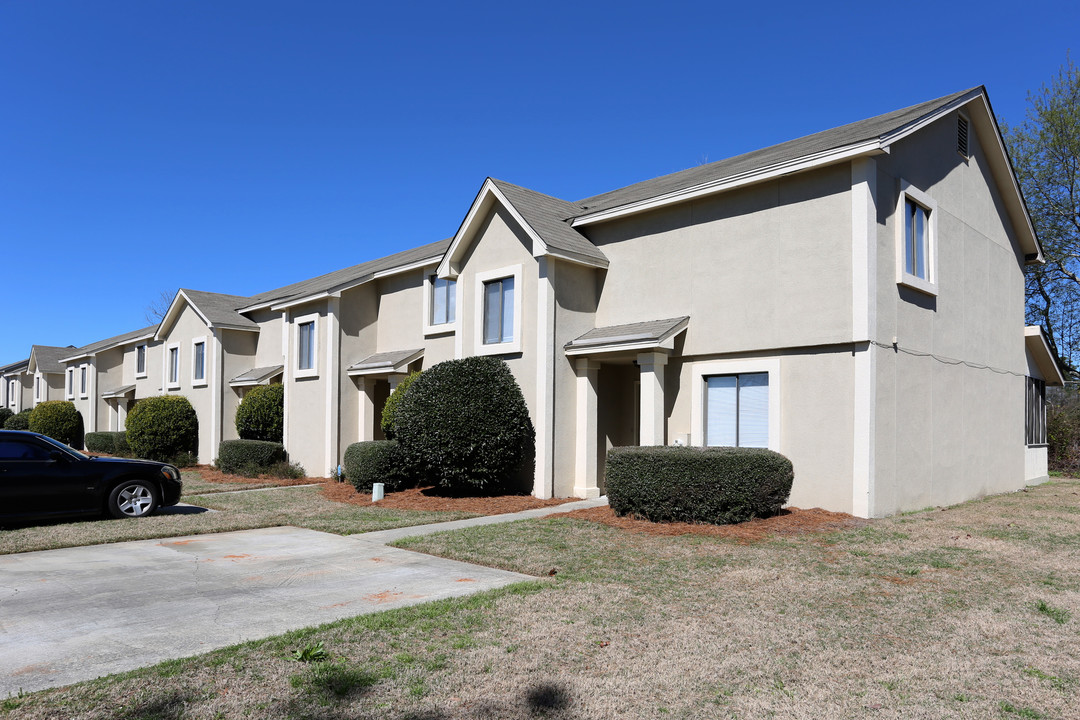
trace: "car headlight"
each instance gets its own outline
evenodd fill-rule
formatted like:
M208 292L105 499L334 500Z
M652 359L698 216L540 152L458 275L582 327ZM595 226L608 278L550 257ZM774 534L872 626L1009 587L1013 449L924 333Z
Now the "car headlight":
M180 475L179 471L175 468L171 466L166 465L161 468L161 473L168 479L175 481L180 481Z

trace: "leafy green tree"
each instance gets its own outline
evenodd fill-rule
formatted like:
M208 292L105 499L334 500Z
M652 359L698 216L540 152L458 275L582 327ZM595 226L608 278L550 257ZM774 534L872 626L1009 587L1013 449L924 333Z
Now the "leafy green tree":
M1042 325L1047 332L1052 348L1063 370L1076 373L1075 357L1080 351L1080 69L1069 58L1049 84L1028 95L1028 111L1024 122L1010 128L1002 124L1007 145L1037 233L1043 246L1047 264L1029 266L1026 278L1027 312L1028 321Z

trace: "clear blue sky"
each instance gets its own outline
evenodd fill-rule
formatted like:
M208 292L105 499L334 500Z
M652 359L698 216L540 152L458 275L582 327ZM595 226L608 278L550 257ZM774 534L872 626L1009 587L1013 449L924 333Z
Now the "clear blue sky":
M1026 92L1050 80L1080 36L1080 2L867 3L590 2L476 3L184 0L0 0L0 365L27 357L31 344L81 345L144 326L146 307L161 294L181 287L248 295L452 235L487 175L573 200L985 83L997 114L1011 122L1024 117Z

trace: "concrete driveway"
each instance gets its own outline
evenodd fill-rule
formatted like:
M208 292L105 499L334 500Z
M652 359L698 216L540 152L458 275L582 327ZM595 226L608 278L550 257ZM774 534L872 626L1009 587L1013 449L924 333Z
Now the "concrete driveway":
M420 534L459 523L346 537L289 527L132 542L0 556L0 697L71 683L360 614L477 592L532 578L526 576L392 548L383 545L397 535Z

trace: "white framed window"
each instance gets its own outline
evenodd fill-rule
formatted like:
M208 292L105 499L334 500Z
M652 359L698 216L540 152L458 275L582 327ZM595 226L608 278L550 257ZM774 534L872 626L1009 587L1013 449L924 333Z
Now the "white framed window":
M522 288L521 284L522 266L518 265L476 274L475 278L476 354L483 355L513 353L521 352L523 331L522 322Z
M295 336L294 340L295 354L295 378L318 377L318 323L319 315L316 313L298 317L294 320Z
M695 387L691 397L691 443L698 446L722 446L761 447L780 451L780 358L758 358L754 359L722 360L691 363L691 372Z
M43 377L39 374L35 374L34 391L34 399L35 403L42 401L44 399L43 394Z
M192 345L192 373L191 382L193 387L204 386L207 384L206 373L206 341L205 337L193 338Z
M1047 444L1046 401L1046 388L1045 381L1031 377L1026 377L1026 446L1042 446Z
M84 399L88 397L88 373L89 365L84 364L79 367L79 397Z
M74 368L70 367L66 369L65 388L65 397L68 401L74 399L75 392L74 391Z
M905 181L901 181L901 190L897 211L897 283L931 295L937 295L937 204L931 197Z
M180 387L180 346L178 343L169 345L166 352L166 381L168 389L176 389Z
M17 406L17 380L10 380L8 384L8 406L13 409Z
M135 351L135 374L136 378L143 378L147 377L147 344L141 344L136 346Z
M459 284L455 279L439 278L432 273L425 276L424 287L424 334L429 335L456 331L457 325L457 307L459 303Z

